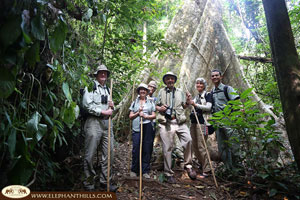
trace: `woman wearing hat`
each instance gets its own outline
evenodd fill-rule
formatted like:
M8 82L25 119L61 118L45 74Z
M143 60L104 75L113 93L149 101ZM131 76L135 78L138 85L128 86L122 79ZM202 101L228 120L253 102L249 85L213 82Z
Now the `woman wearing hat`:
M132 121L132 126L133 130L132 135L132 141L133 145L132 154L132 165L130 175L132 177L136 177L139 170L139 158L140 138L140 134L141 130L140 121L142 117L143 123L143 130L142 153L142 169L143 177L150 178L149 171L150 173L150 165L151 155L153 147L153 129L151 121L156 118L155 111L155 106L153 102L149 99L147 97L149 91L146 84L142 83L137 88L138 97L133 101L130 107L130 113L129 117Z
M198 92L197 96L192 100L190 94L188 94L188 98L187 100L190 105L194 106L198 117L198 119L201 125L201 130L204 135L205 142L207 141L208 135L214 132L213 126L208 123L208 117L210 116L212 105L212 97L211 93L206 92L206 88L207 84L204 78L197 78L196 80L195 87ZM206 151L204 142L201 135L200 129L197 125L196 117L193 111L190 116L191 120L191 124L190 131L192 137L192 141L193 151L195 154L202 167L202 173L200 177L203 178L207 177L209 172L211 171ZM209 148L210 152L213 152L210 150Z

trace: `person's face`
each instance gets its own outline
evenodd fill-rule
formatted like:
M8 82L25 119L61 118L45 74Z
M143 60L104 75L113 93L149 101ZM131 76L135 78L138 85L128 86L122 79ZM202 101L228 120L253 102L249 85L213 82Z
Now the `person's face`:
M199 93L204 91L205 87L206 86L202 83L200 83L199 80L196 84L196 88Z
M149 92L150 97L156 90L156 88L151 86L148 86Z
M221 77L219 72L212 72L211 75L211 79L214 85L219 85L221 81L222 77Z
M139 92L140 97L144 98L144 96L145 98L147 94L147 90L145 88L141 88L140 87Z
M166 84L168 88L172 89L174 87L175 81L175 77L173 76L166 76L164 80L165 80L165 84Z
M96 78L99 83L103 84L107 79L107 71L99 71L97 74L97 78Z

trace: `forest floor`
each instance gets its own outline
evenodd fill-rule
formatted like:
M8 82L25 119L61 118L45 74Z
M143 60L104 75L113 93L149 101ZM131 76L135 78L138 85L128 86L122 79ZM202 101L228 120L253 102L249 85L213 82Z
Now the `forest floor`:
M182 169L177 164L173 169L175 173L176 184L171 184L164 182L163 173L163 163L158 161L159 162L152 162L152 169L150 173L151 178L147 179L143 178L142 187L143 185L143 194L142 192L143 199L161 199L165 200L182 199L219 199L217 200L226 199L231 199L230 195L228 192L228 183L218 181L219 187L217 190L212 176L205 178L200 178L200 172L197 168L197 180L191 180L188 176L186 171ZM120 144L118 148L116 148L115 161L114 165L115 181L118 184L119 188L116 194L118 199L138 199L139 195L139 177L135 178L130 177L128 167L129 158L128 153L131 149L128 144ZM154 151L154 157L158 158L159 154L159 151Z
M143 178L142 185L143 190L142 195L142 199L156 200L160 199L165 200L172 200L177 199L181 200L186 199L211 199L215 200L230 199L249 199L249 194L247 191L247 184L244 186L223 180L217 177L218 188L217 189L212 175L205 178L200 178L200 169L198 168L199 164L194 160L194 168L197 172L197 176L196 180L191 180L184 169L180 168L180 163L177 158L173 170L175 173L176 184L170 184L164 181L163 170L163 165L160 145L154 147L153 156L154 160L151 164L152 168L150 174L151 178L147 179ZM130 177L129 172L129 160L132 147L127 143L117 143L115 149L115 154L113 168L113 183L119 186L116 193L117 199L121 200L126 199L130 200L139 198L139 177ZM83 183L77 183L73 189L78 190L84 190L82 184ZM221 164L213 162L214 167Z
M213 168L217 169L216 176L218 187L216 187L212 174L211 176L204 178L200 177L201 170L199 169L199 165L194 157L193 166L197 172L197 176L196 180L191 180L188 176L186 171L180 167L180 162L181 156L178 148L175 154L173 171L175 172L176 185L165 182L163 174L163 159L161 155L161 149L160 145L155 145L152 156L153 156L153 161L151 164L150 179L143 178L142 185L142 199L148 200L161 200L208 199L214 200L243 199L249 199L253 200L264 199L287 199L283 195L273 196L273 198L269 198L266 191L259 191L249 182L242 183L234 180L228 181L229 173L225 180L218 176L218 172L222 172L221 162L213 162ZM112 172L113 174L113 184L117 185L118 187L116 194L118 200L125 200L139 199L139 177L130 177L129 170L131 157L132 146L127 143L116 143L115 148L115 154ZM81 151L81 155L69 163L72 167L74 172L81 172L74 174L76 180L71 190L76 191L85 191L82 183L83 179L82 155ZM209 139L211 147L216 150L216 144L214 136L212 134ZM99 187L96 183L96 187L95 191L99 191ZM99 172L99 166L94 169ZM100 160L100 155L98 155L98 161ZM97 160L95 157L95 163ZM224 172L222 176L224 177Z
M161 155L161 148L159 144L154 146L153 155L153 161L151 164L150 179L143 178L142 185L142 199L147 200L161 200L206 199L214 200L245 199L257 200L262 199L295 199L293 198L286 198L284 193L274 196L270 198L266 189L259 190L255 185L251 185L250 181L246 182L241 182L242 178L238 180L230 178L230 174L227 174L222 171L221 162L213 162L213 168L216 169L216 179L218 184L217 188L212 175L206 178L201 178L200 175L201 171L195 157L193 160L193 167L197 172L197 176L196 180L191 180L188 176L186 171L180 167L180 161L182 157L179 149L176 149L176 153L174 153L174 165L173 170L175 173L176 184L170 184L166 182L163 173L163 158ZM128 142L115 144L114 160L112 172L113 174L113 184L117 185L118 187L116 194L118 200L133 200L139 198L139 177L130 177L129 171L132 147ZM82 183L83 181L83 165L82 167L83 152L81 151L76 157L70 157L64 161L65 167L71 169L73 175L71 188L69 188L70 184L67 179L63 179L60 181L67 181L56 186L51 186L52 189L59 190L85 191ZM214 135L209 135L209 143L212 149L216 150L217 147ZM101 155L95 156L95 169L94 170L99 171L100 166L96 164L100 160ZM100 191L97 183L95 191ZM299 192L294 192L295 194Z

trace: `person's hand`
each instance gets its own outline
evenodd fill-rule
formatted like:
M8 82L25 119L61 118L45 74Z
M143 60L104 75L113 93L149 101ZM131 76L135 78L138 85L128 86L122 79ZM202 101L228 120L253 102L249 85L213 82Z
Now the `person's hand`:
M188 92L186 92L186 99L187 97L186 103L189 105L193 105L194 103L192 99L192 95Z
M114 107L114 102L112 100L108 100L108 106L113 109Z
M166 105L161 105L163 106L159 107L158 111L161 112L165 112L166 111L168 106Z
M186 96L187 100L188 100L192 99L192 95L188 92L186 92Z
M101 114L105 116L111 116L113 112L113 111L110 107L109 109L102 111Z
M143 111L141 111L140 113L139 111L139 116L145 118L145 115Z

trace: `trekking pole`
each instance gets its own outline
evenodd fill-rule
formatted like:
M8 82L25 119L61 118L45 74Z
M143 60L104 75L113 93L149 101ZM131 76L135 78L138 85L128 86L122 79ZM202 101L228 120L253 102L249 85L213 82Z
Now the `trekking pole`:
M108 130L108 165L107 180L107 192L109 192L110 184L110 168L111 158L111 154L110 156L111 150L110 151L111 147L111 116L109 117ZM110 99L112 102L112 94L113 82L111 78L110 89Z
M204 143L205 148L208 158L211 170L212 170L212 173L216 187L217 188L218 188L218 184L215 176L214 169L213 169L211 160L210 156L206 142L203 132L201 128L201 124L200 123L195 109L193 105L192 107L194 114L195 112L195 117L200 130L200 134L202 137L202 139ZM184 85L187 91L189 92L185 83L183 82Z
M130 165L132 153L133 152L129 150L128 155L128 171L130 174ZM128 145L129 143L129 149L131 145L132 135L132 123L130 123L130 127L129 140ZM135 79L133 84L132 91L132 103L134 100L134 93L135 91L134 92L135 81L136 81Z
M139 159L139 174L140 178L139 182L140 180L139 187L139 200L143 199L142 198L142 149L143 133L143 120L141 116L140 119L140 150L139 154L140 152Z

